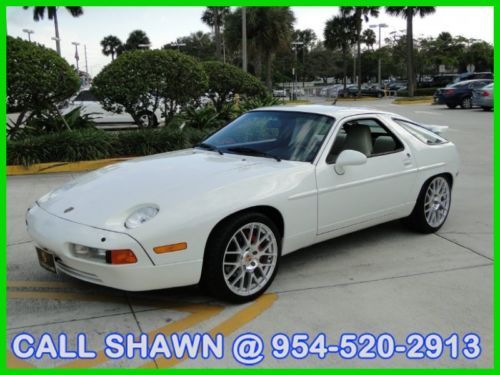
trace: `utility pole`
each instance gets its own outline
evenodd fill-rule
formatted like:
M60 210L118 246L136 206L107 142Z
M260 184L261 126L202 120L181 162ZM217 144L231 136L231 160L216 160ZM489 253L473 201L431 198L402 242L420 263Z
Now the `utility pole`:
M246 7L242 7L242 67L243 71L247 72L247 34L246 13Z
M88 77L89 72L88 74L88 66L87 55L86 44L84 44L84 49L85 65L85 70Z
M79 72L79 62L78 45L81 43L76 42L72 42L72 43L75 47L75 54L76 66L76 70L78 74Z
M388 27L388 25L383 23L379 23L381 24L376 24L370 25L370 28L377 28L378 26L378 50L379 54L378 59L378 79L379 87L382 88L381 69L381 59L380 55L381 43L381 29L384 28Z
M297 76L297 50L299 45L303 45L305 43L299 41L293 42L292 42L294 53L295 58L294 59L294 66L292 70L293 78L293 80L292 99L296 99Z
M31 42L31 37L30 37L34 32L33 30L25 29L21 30L25 33L27 33L28 37L28 41Z

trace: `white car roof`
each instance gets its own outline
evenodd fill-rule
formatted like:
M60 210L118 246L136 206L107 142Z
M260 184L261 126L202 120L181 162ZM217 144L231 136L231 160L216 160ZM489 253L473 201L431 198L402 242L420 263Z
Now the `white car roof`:
M392 113L371 108L361 107L352 107L332 105L298 105L294 106L275 106L258 108L253 110L254 111L268 110L275 111L302 112L331 116L337 119L337 120L349 116L367 114L381 114L402 117L402 116Z

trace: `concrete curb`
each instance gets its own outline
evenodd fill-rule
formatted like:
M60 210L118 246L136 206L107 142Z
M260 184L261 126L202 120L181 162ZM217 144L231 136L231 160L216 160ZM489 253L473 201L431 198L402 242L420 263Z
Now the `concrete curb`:
M426 104L424 103L432 104L433 98L431 97L427 97L429 98L425 98L413 100L400 99L396 99L391 102L394 104Z
M38 174L57 173L80 172L93 170L119 162L128 160L131 158L113 158L111 159L104 159L87 161L73 162L55 162L34 164L28 167L20 165L8 165L6 169L7 176L25 175Z

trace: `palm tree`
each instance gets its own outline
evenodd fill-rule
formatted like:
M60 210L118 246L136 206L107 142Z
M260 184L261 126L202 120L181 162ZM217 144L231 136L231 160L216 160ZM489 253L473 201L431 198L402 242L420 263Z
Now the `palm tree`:
M57 12L58 7L52 6L47 7L39 6L35 6L33 10L33 20L38 21L44 19L45 11L47 11L48 19L54 21L55 33L56 49L58 54L61 55L60 42L60 38L58 25ZM64 8L74 17L80 17L83 13L83 8L79 6L68 6ZM24 6L23 9L28 9L28 6Z
M324 33L324 44L326 48L333 50L340 50L343 58L343 76L344 92L346 92L347 80L347 68L348 56L350 53L352 45L356 42L356 26L353 17L342 15L335 16L326 22Z
M377 40L375 32L371 29L368 29L364 30L361 36L362 42L363 43L369 48L367 49L373 49L373 47Z
M202 15L201 20L213 29L216 48L216 55L217 59L221 60L221 30L223 26L225 17L230 11L230 7L227 6L223 7L207 7Z
M100 43L102 47L102 53L106 56L111 56L113 62L116 54L117 55L118 55L122 47L122 43L118 37L111 35L109 35L104 38L103 39Z
M406 34L407 42L407 78L408 82L407 86L408 90L408 94L411 98L414 94L415 86L415 77L413 59L414 61L413 34L413 17L418 15L422 18L428 15L435 13L435 7L386 7L386 13L406 19L407 23L407 30Z
M253 33L254 43L258 50L258 56L265 61L266 69L265 81L268 88L272 90L272 74L273 62L277 51L283 48L290 48L290 43L292 39L293 25L295 21L295 17L290 7L254 7L249 9L253 15L249 15L247 10L247 24L250 20L253 24ZM250 28L247 26L247 30Z
M358 80L358 92L361 92L362 75L361 66L361 46L362 38L361 36L363 19L365 22L369 22L369 17L378 17L379 13L379 7L340 7L341 14L345 16L352 16L354 20L356 27L357 58L358 69L357 70L359 79Z
M133 30L129 35L123 47L124 50L128 50L145 49L149 49L149 47L151 43L147 35L144 31L140 30Z

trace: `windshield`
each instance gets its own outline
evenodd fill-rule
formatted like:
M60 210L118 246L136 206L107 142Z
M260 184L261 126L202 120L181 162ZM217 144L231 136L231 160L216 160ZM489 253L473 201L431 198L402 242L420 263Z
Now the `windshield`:
M203 144L206 148L211 147L216 151L266 157L271 157L277 160L287 160L309 162L313 161L335 120L327 116L309 113L277 111L253 111L243 115L205 140Z

